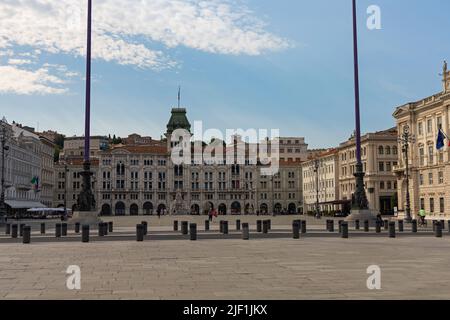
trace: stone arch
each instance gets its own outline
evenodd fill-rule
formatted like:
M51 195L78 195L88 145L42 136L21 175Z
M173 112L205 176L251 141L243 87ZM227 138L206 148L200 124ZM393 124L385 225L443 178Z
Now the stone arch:
M112 215L112 213L111 206L108 204L103 204L102 206L100 215L104 216L108 216Z
M268 212L268 205L266 203L262 203L260 206L260 213L263 214L267 214Z
M240 214L241 212L241 206L240 202L236 201L231 204L231 213L234 214Z
M125 214L125 204L121 201L120 201L115 204L115 215L118 216L124 216Z
M193 204L191 207L191 214L194 215L200 215L200 206L197 204Z
M289 214L293 214L297 213L297 208L295 204L296 203L290 203L288 206L288 212Z
M221 203L218 208L218 213L222 215L226 215L227 213L227 208L225 204L223 203Z
M139 213L139 208L137 204L133 203L130 207L130 215L135 216L137 216Z
M145 202L143 206L143 209L144 215L152 215L153 213L153 204L150 202Z

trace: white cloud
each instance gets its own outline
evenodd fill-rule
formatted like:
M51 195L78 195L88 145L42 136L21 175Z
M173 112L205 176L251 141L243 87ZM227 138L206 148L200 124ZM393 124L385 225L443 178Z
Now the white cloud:
M157 70L175 67L178 63L169 57L165 49L180 46L211 53L239 55L259 55L267 51L284 49L290 45L288 41L266 31L263 21L253 17L253 13L237 0L97 0L93 4L93 58L126 65ZM0 54L3 47L4 54L16 46L32 47L31 57L36 58L43 52L55 54L66 54L77 57L85 55L86 13L87 0L1 0L0 5ZM158 50L154 49L154 44L162 44L162 48ZM17 65L18 59L11 59L11 65ZM41 68L37 67L36 72Z
M8 62L9 65L22 65L31 64L32 62L31 60L25 59L9 59Z
M0 93L10 93L27 95L34 94L61 94L67 92L67 89L61 87L61 85L65 84L66 80L60 78L54 75L50 74L49 69L43 68L33 71L21 69L14 66L0 66Z

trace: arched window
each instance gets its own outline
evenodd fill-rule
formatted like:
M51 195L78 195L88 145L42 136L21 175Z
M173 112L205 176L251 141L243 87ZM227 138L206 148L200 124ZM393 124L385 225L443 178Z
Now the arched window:
M391 147L390 146L386 146L385 153L386 151L386 155L390 155L391 153Z
M378 151L379 155L383 155L384 153L384 147L383 146L379 146Z
M394 155L397 155L398 153L398 147L396 146L395 145L392 149Z

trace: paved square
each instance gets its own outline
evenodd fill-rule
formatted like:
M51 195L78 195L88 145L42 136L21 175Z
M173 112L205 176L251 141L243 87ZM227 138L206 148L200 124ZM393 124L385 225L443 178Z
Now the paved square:
M397 239L366 237L343 239L337 238L267 239L245 241L236 239L191 241L185 240L149 241L139 243L132 241L109 241L84 244L77 242L18 244L0 244L0 298L5 299L231 299L441 299L450 299L450 276L448 270L450 263L450 238L437 239L433 237L406 237ZM369 265L380 265L382 273L382 289L373 291L366 289L367 276L366 270ZM69 265L78 265L81 269L81 291L71 291L66 288L66 270Z

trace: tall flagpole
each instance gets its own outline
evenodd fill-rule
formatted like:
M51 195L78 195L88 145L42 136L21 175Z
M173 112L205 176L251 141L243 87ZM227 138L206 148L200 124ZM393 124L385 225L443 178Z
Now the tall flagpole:
M360 104L359 81L359 73L358 50L357 14L356 0L353 0L353 36L354 58L354 78L355 100L355 121L356 137L355 135L356 143L356 161L357 161L355 170L356 186L355 194L352 208L362 210L368 209L368 204L364 187L364 176L361 152L361 137L360 114Z
M92 0L88 0L87 25L87 40L86 63L86 86L85 109L85 127L84 150L84 161L83 166L84 170L82 173L83 181L82 190L80 193L78 200L78 209L82 212L90 212L95 209L95 202L94 195L92 191L91 179L92 173L90 167L90 123L91 101L91 44L92 22Z

